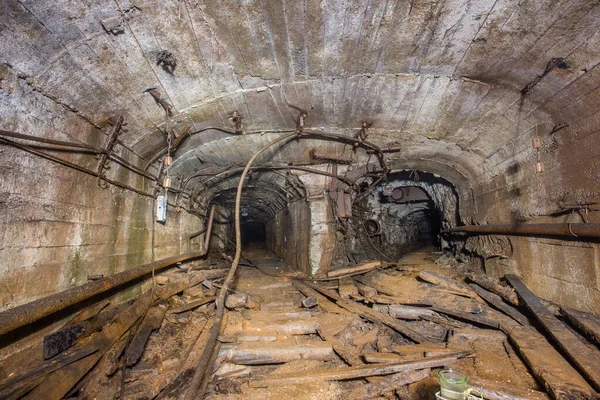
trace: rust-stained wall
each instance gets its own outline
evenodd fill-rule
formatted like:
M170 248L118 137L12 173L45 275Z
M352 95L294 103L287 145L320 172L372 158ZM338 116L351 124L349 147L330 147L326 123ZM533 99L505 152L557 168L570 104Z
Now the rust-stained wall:
M598 151L593 135L572 136L572 132L562 131L552 137L543 137L546 143L542 156L545 166L544 173L535 174L533 148L522 162L505 162L505 172L475 186L474 192L476 211L473 219L479 223L578 223L585 222L581 214L561 208L561 204L573 204L597 201L600 190L600 183L596 178L600 158L596 155L586 153ZM489 255L483 257L486 272L499 278L508 273L519 274L535 294L551 301L578 309L600 314L600 265L599 242L595 240L580 240L576 238L533 238L512 236L508 238L511 257ZM582 212L589 222L600 222L598 212Z
M100 189L95 178L9 146L0 146L0 203L2 211L0 218L1 245L0 252L0 311L87 282L87 275L100 274L108 275L151 261L152 255L152 198L114 187ZM0 128L38 136L103 146L106 135L72 111L34 90L25 81L6 68L0 68ZM202 220L186 213L177 214L170 210L165 225L155 224L155 258L159 259L186 251L186 235L201 228ZM151 194L151 182L113 163L108 176ZM97 161L93 156L56 152L52 154L95 170ZM118 152L131 162L144 165L139 159L121 147Z

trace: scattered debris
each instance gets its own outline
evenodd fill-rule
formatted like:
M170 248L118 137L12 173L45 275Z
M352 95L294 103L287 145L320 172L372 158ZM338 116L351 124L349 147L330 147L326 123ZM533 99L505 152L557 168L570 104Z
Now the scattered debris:
M292 398L300 391L319 394L320 398L411 398L440 390L436 372L448 364L470 376L470 386L487 399L547 399L544 389L553 399L594 399L595 391L543 335L530 325L529 318L536 317L592 383L597 370L588 368L598 357L588 355L599 350L588 346L562 324L516 277L506 277L516 290L481 275L463 272L430 259L412 265L373 263L332 271L326 280L306 281L287 278L283 264L268 275L259 268L241 266L237 281L225 300L226 310L211 373L196 377L196 372L213 327L217 282L227 271L223 269L165 271L156 279L162 283L139 296L135 302L109 307L106 301L90 306L57 331L47 335L37 352L41 357L11 371L8 365L0 365L0 398L144 398L171 399L197 395L189 390L194 379L207 380L207 393L212 399L259 398L271 393ZM600 336L600 319L565 307L560 312L585 336L596 342ZM260 266L263 261L252 258L252 264ZM517 292L525 304L520 306ZM585 348L587 357L579 357Z

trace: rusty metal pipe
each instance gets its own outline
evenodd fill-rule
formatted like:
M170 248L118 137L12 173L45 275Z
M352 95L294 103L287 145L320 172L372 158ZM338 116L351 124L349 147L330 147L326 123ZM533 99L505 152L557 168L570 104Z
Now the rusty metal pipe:
M546 223L544 224L503 224L477 225L457 227L441 231L444 233L490 234L511 235L530 236L550 236L573 237L596 238L600 237L600 224L596 223Z
M134 268L66 290L5 311L0 313L0 336L7 333L86 300L92 297L152 273L166 268L180 262L204 256L207 252L201 251L183 254L163 259Z

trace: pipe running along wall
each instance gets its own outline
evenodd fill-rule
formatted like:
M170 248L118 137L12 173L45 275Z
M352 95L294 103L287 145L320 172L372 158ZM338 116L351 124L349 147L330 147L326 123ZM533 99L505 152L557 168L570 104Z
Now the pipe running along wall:
M491 234L508 235L545 236L573 237L592 238L600 238L600 224L594 223L548 223L546 224L496 224L486 225L466 226L453 228L442 231L442 233L462 233L480 235L487 235Z

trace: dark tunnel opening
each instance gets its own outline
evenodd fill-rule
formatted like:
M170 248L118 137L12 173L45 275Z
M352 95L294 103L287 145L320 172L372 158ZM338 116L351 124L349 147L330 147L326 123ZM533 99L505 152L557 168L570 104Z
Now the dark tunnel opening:
M241 220L241 235L242 245L252 245L264 247L266 244L266 227L264 223L252 220L250 221L245 221Z

